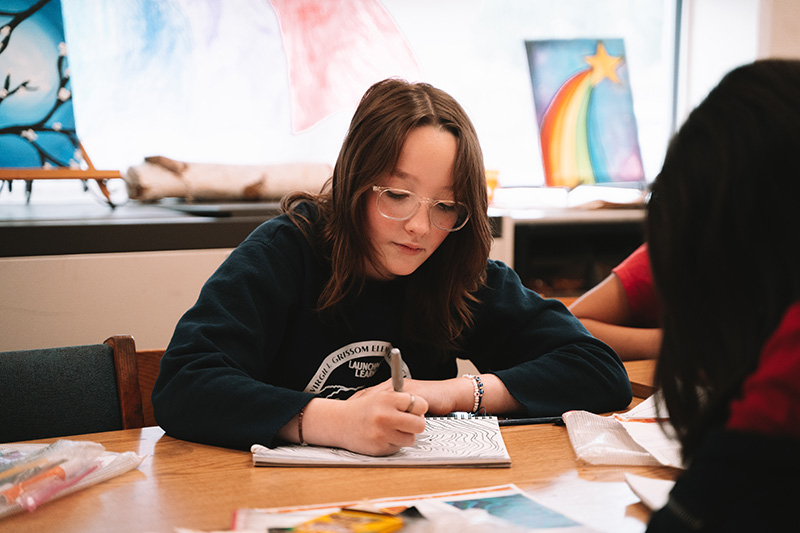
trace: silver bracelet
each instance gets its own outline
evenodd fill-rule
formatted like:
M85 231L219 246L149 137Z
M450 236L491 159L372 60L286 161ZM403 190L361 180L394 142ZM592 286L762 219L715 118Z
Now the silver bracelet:
M472 381L474 390L474 402L472 412L473 414L477 413L481 406L483 396L484 392L482 381L480 377L476 375L472 374L465 374L461 376Z

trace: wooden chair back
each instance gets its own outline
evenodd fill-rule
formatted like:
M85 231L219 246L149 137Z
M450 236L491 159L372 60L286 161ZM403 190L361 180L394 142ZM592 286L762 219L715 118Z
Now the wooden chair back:
M141 391L143 406L144 426L153 426L157 425L154 417L151 397L155 382L160 369L160 362L165 350L142 350L137 352L138 373L139 385Z
M139 383L134 338L128 335L111 336L102 344L15 351L0 353L0 396L2 403L0 410L0 442L8 442L143 427L142 398Z

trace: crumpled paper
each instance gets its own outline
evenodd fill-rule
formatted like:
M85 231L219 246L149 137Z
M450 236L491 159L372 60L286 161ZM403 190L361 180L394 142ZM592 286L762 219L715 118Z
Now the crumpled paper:
M626 413L603 416L584 411L575 410L566 412L562 416L568 431L570 441L579 459L591 464L616 465L646 465L685 468L681 456L681 447L667 419L658 418L666 413L666 408L656 406L661 400L658 392Z

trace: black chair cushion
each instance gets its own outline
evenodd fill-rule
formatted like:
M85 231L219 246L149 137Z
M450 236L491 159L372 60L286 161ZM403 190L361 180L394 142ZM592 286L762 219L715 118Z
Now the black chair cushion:
M122 429L122 423L112 348L105 344L29 350L0 353L0 442L8 442Z

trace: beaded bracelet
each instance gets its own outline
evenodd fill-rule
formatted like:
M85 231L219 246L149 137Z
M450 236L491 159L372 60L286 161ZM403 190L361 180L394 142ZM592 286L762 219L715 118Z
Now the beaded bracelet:
M473 406L472 413L477 413L481 406L483 396L484 392L483 385L480 377L476 375L470 374L464 374L462 377L469 379L473 382L474 392L474 402Z
M301 446L307 446L308 444L304 441L302 425L304 412L305 407L302 408L298 414L298 432L299 442Z

